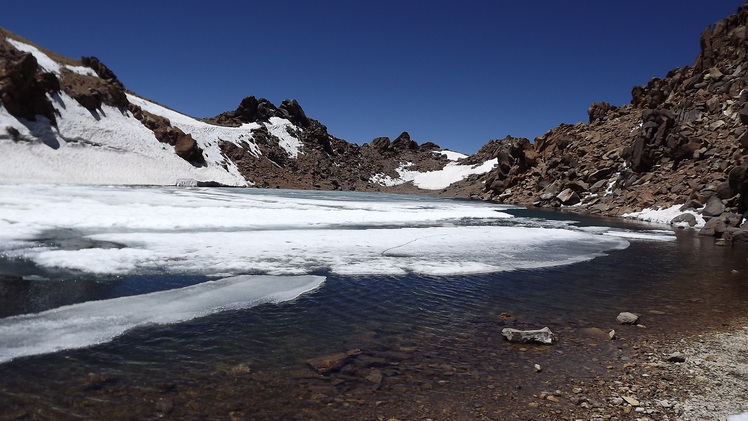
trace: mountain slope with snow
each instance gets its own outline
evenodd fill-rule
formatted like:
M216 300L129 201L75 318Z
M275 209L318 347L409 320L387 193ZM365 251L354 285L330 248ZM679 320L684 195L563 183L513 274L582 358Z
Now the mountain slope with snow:
M236 110L203 120L184 115L126 90L111 70L94 57L85 57L80 61L62 57L0 28L0 150L7 161L0 168L0 183L31 183L172 185L183 179L206 184L313 189L415 192L425 190L441 190L471 174L484 173L492 169L496 160L462 165L456 160L465 157L442 151L434 144L417 145L405 132L392 142L387 138L375 139L372 144L356 145L330 135L324 125L307 117L296 100L286 100L279 108L263 99L245 98Z

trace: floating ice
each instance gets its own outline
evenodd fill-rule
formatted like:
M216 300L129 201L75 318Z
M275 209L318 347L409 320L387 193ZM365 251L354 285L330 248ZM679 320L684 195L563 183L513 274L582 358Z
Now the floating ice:
M584 232L561 225L557 227L530 227L512 223L505 207L478 202L389 196L260 191L243 189L187 189L68 186L0 186L0 238L5 245L0 250L5 257L31 262L46 273L74 271L98 275L150 274L163 272L201 275L256 274L291 275L330 272L351 275L416 273L434 275L482 273L567 264L593 258L628 245L625 239Z
M133 328L151 324L168 324L182 322L227 310L247 308L264 303L289 301L320 286L325 278L320 276L277 277L269 276L251 276L243 275L212 281L177 289L105 300L80 303L38 313L16 316L0 319L0 363L24 356L44 354L62 350L82 348L106 342Z

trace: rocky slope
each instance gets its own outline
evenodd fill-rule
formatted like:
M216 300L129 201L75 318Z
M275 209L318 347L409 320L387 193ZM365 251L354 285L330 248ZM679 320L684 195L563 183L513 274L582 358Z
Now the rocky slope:
M679 206L683 209L695 209L711 220L708 233L717 234L737 230L736 226L748 207L748 64L746 60L748 5L744 5L733 15L706 28L700 38L701 51L693 65L671 70L664 78L653 78L646 85L633 87L631 103L618 108L604 102L592 104L588 109L589 121L572 125L563 124L530 142L526 139L509 138L490 142L469 160L474 162L497 157L499 165L490 172L458 184L463 191L470 190L487 200L533 206L567 208L594 214L618 216L649 208ZM744 232L739 239L746 241ZM475 187L483 185L479 193Z
M201 120L183 115L128 91L112 71L95 57L84 57L79 61L60 56L0 28L0 147L9 165L0 168L0 182L152 184L173 184L180 179L196 180L197 184L250 186L278 188L415 192L420 190L406 182L376 182L380 180L398 180L403 169L413 172L438 170L453 164L434 143L419 145L405 132L392 141L388 138L376 138L370 144L356 145L332 136L320 122L308 117L296 100L286 100L278 108L268 101L250 96L241 101L236 110Z

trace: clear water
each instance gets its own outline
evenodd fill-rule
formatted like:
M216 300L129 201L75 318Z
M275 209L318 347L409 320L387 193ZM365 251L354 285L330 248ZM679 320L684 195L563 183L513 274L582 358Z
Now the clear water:
M347 417L350 412L325 412L337 402L318 397L360 392L360 382L316 375L305 363L308 359L356 348L373 358L399 354L388 366L392 371L374 394L368 384L365 396L387 400L387 393L407 391L433 403L462 400L458 397L492 379L519 380L517 350L500 340L500 328L506 325L530 328L548 327L567 336L584 327L610 328L619 310L641 312L651 332L695 328L693 320L729 318L747 301L748 287L743 274L748 273L745 251L715 246L710 239L663 227L435 198L310 192L203 189L187 190L72 187L64 191L64 207L49 203L62 192L41 185L37 191L5 187L0 217L6 227L0 273L25 278L0 280L0 349L10 349L18 339L41 345L53 335L36 335L23 318L57 322L85 347L61 346L57 353L39 349L0 364L0 406L7 417L50 418L186 418L225 418L233 411L251 419ZM86 343L102 327L96 323L79 330L92 317L123 318L139 310L148 315L121 333ZM249 296L237 300L236 293L206 295L207 281L247 275ZM477 373L437 391L427 388L437 368L450 363L456 373ZM310 279L325 278L300 294L279 281L254 294L269 279ZM186 316L167 321L161 318L185 299L196 304ZM102 269L111 249L150 252L144 261L139 253L121 253L108 273ZM264 219L236 220L237 211L264 211ZM220 259L211 249L231 250L242 265ZM386 254L393 246L383 232L413 246ZM75 315L51 313L72 304ZM284 253L274 240L296 243ZM561 365L571 370L580 363L568 358ZM555 347L558 353L566 350L573 340ZM325 392L316 392L316 381L324 382ZM203 235L194 238L189 222ZM258 231L274 235L252 237ZM490 242L505 243L495 249Z

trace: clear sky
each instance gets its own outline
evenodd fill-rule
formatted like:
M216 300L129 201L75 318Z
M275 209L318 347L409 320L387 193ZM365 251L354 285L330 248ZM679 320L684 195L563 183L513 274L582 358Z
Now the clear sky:
M265 97L277 105L285 98L296 98L309 116L326 124L330 133L357 144L407 131L419 144L430 140L446 148L471 154L488 141L509 135L533 138L560 124L587 121L586 108L593 102L606 101L618 106L629 102L632 86L646 84L651 77L664 77L669 69L692 64L699 51L699 36L705 27L735 12L742 0L511 1L491 0L471 1L381 0L191 1L7 1L1 7L0 26L67 57L97 56L134 92L197 118L235 109L244 96Z

